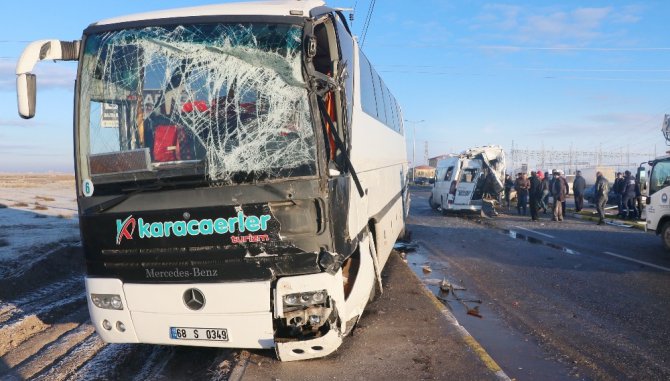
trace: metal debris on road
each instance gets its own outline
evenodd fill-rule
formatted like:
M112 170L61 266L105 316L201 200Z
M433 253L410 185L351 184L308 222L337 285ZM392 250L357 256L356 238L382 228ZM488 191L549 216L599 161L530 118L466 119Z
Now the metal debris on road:
M467 313L469 315L474 316L479 318L483 318L481 314L479 312L479 306L476 306L472 308L468 308Z
M403 252L409 252L416 251L417 247L417 245L416 244L401 242L396 242L394 246L394 250L395 250Z

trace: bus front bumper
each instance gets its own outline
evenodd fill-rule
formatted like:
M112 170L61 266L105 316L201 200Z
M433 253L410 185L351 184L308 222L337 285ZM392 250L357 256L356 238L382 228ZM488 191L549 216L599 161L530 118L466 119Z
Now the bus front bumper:
M305 291L327 290L332 306L344 308L344 297L342 289L342 276L340 271L334 275L324 273L280 278L274 290L269 281L217 283L165 284L146 284L124 283L120 279L100 278L85 278L87 300L92 323L103 340L109 343L147 343L151 344L264 349L275 348L278 357L283 361L301 360L325 356L335 351L341 345L344 326L329 321L329 330L317 337L306 339L275 338L277 322L287 318L281 302L286 294ZM100 308L100 297L118 295L123 306L119 309ZM188 304L195 291L196 299L201 296L202 307L194 311ZM208 337L208 332L226 332L222 335ZM274 314L271 308L270 295L274 295ZM183 331L186 335L175 335L176 330ZM98 306L93 302L94 296L98 299ZM336 315L341 312L334 308Z
M261 348L274 348L272 313L269 308L270 282L216 283L190 284L140 284L124 283L118 279L98 278L86 278L86 286L88 303L91 320L99 334L106 343L142 343L216 347ZM123 309L112 309L100 308L93 303L92 295L118 295L123 303ZM195 293L197 300L201 294L203 306L197 310L191 309L186 303ZM175 337L174 329L189 329L188 337ZM225 330L226 335L207 338L207 330L220 333ZM198 338L193 337L194 329Z

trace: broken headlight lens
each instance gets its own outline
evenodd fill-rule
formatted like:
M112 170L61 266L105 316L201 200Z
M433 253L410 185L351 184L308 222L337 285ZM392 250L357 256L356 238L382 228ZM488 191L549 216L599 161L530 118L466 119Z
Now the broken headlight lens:
M315 305L321 304L325 303L328 297L328 294L326 290L321 290L317 291L300 293L296 293L284 295L283 300L284 307L295 307Z
M91 294L91 300L96 307L104 309L123 310L123 304L120 295L114 294Z

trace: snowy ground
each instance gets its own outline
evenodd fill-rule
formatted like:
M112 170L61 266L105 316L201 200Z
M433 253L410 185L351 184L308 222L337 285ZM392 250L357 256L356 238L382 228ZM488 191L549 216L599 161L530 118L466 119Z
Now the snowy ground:
M105 344L94 331L87 309L84 286L84 260L79 237L74 176L65 174L0 174L0 380L135 380L200 379L225 380L238 354L233 350L123 344Z
M74 176L66 174L0 174L0 276L4 276L12 268L29 266L31 262L39 258L37 254L47 249L52 250L63 244L71 245L79 240L76 201L75 197Z

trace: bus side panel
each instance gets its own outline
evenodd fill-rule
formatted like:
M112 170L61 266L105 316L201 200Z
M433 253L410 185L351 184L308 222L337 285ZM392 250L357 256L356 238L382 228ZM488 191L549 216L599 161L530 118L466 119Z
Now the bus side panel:
M352 195L350 199L351 211L357 210L357 214L351 213L349 220L350 233L352 238L366 227L369 220L375 217L390 219L388 223L381 223L382 231L374 231L379 239L385 239L392 244L404 226L404 219L397 223L391 229L391 222L394 218L394 213L389 212L397 201L401 201L402 193L407 176L407 166L406 149L404 136L363 111L361 104L361 76L359 63L360 59L359 50L355 48L354 97L354 104L352 112L351 145L351 161L358 174L363 188L367 194L362 198L355 194L355 187L352 187ZM378 255L387 255L386 250L379 250Z

